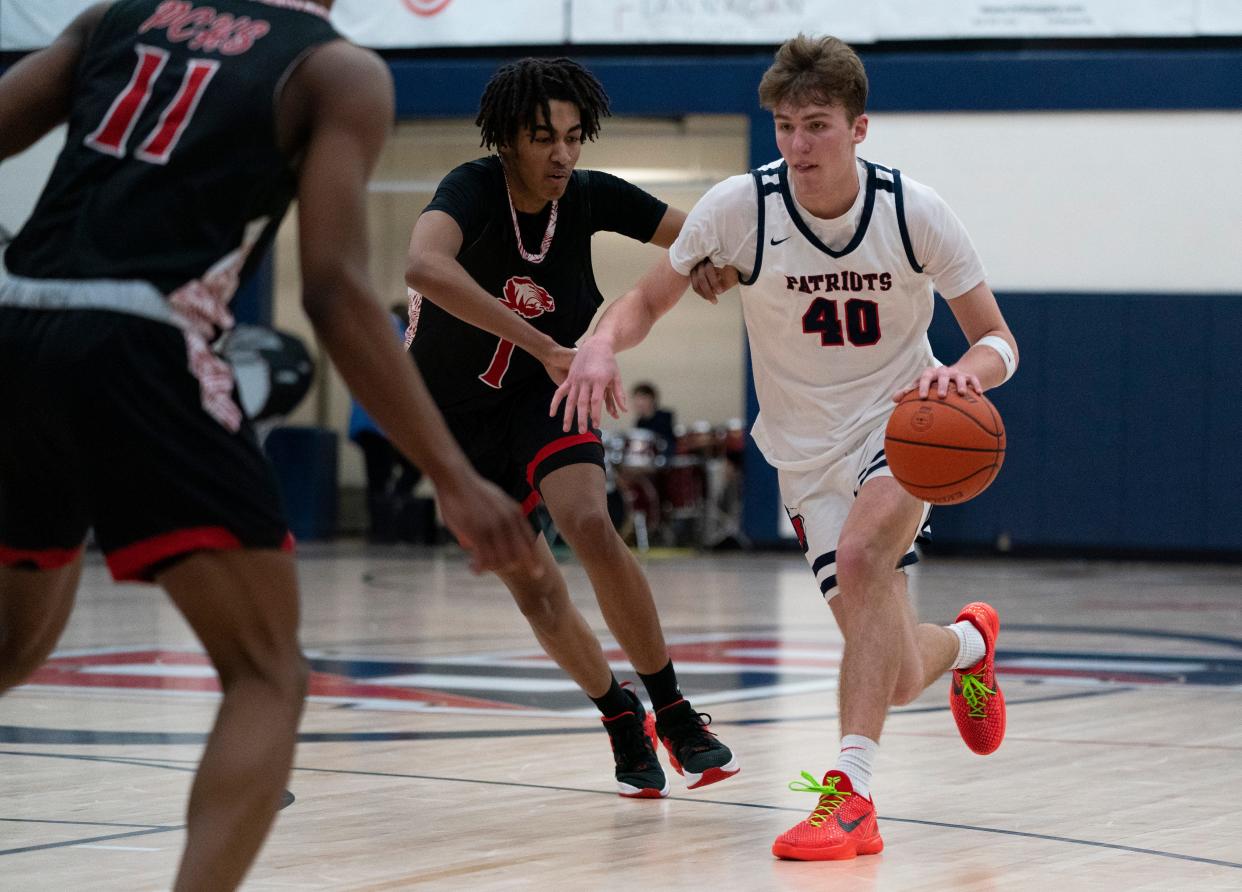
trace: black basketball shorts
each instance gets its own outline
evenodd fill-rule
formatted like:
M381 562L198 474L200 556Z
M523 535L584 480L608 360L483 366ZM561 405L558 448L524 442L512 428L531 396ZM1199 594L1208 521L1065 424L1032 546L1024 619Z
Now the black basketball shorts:
M229 412L227 367L203 368L204 355L191 364L186 335L174 325L127 313L94 309L35 309L0 304L0 566L52 569L75 560L91 526L115 580L151 581L160 569L190 552L247 548L293 548L273 473L240 409L225 422L218 419ZM209 375L217 376L211 387L199 380ZM70 284L74 293L90 283Z
M445 419L455 438L481 476L494 483L522 504L524 511L529 517L541 503L539 491L542 480L553 471L574 464L592 464L604 468L604 452L598 430L566 433L562 430L562 414L549 418L548 411L556 386L546 377L516 385L499 405L481 409L444 412Z

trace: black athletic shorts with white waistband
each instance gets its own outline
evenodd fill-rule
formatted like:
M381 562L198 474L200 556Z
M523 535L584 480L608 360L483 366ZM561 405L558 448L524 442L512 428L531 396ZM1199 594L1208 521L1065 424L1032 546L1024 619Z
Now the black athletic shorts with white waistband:
M75 560L91 527L115 580L148 581L177 559L198 551L264 548L291 550L292 544L273 472L226 379L222 395L219 376L228 372L191 348L186 332L169 322L109 309L37 308L19 305L21 280L0 282L0 566L50 570ZM39 284L43 304L56 288L65 289L66 303L87 304L92 282ZM218 376L212 387L203 383L207 376Z

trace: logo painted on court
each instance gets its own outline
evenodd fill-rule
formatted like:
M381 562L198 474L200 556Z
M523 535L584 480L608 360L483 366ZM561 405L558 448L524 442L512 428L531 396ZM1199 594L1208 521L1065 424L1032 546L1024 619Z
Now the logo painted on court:
M309 653L311 701L362 710L474 713L594 715L595 711L573 681L540 650L534 649L409 659ZM668 646L682 685L697 706L835 690L841 655L840 642L782 638L769 634L722 633L671 637ZM1062 682L1082 686L1195 684L1217 686L1242 686L1242 659L1090 651L1064 652L1000 648L995 669L1004 681ZM216 674L203 653L149 647L75 652L50 659L28 682L29 687L86 689L194 696L219 692ZM613 645L605 654L620 679L637 678L622 652Z

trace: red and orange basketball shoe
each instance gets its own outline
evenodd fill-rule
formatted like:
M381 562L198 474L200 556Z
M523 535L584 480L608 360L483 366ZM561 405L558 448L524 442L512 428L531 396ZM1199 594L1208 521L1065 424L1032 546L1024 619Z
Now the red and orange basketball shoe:
M687 700L681 699L656 712L656 730L667 751L671 766L686 779L688 789L694 789L724 780L739 772L740 766L729 748L718 739L707 727L711 720L709 715L696 712Z
M624 690L632 702L632 708L618 715L600 719L609 735L615 763L615 776L619 795L629 798L663 798L669 794L670 786L656 754L655 717L645 710L633 691Z
M953 670L950 691L951 710L962 738L970 749L980 755L991 754L1001 745L1006 729L1006 711L1004 698L996 679L994 668L996 642L999 634L999 618L994 608L984 602L974 602L963 607L956 621L968 620L977 627L983 637L986 647L985 657L972 667Z
M883 842L878 829L874 805L871 799L854 793L849 779L840 771L828 771L820 785L809 772L802 771L804 781L793 781L788 787L796 792L810 792L819 794L818 804L809 817L779 836L773 844L772 854L781 859L807 861L852 859L858 855L879 854L883 848Z

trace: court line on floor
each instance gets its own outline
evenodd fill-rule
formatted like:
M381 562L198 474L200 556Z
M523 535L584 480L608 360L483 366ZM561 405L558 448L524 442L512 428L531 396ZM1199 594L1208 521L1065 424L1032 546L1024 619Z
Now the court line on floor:
M879 819L891 822L1011 836L1140 854L1242 870L1242 864L1224 860L1064 836L966 824L897 817L880 814ZM542 784L364 770L315 768L295 765L291 771L304 773L375 777L539 790L616 797L615 791ZM0 755L11 755L126 764L163 769L183 771L188 769L176 763L183 760L148 760L90 756L75 754L44 754L0 751ZM804 814L806 808L671 795L667 800L705 805L717 805ZM145 834L184 829L182 825L119 835L0 851L0 856L44 849L57 848ZM287 792L286 797L292 802L292 794Z
M1187 642L1222 646L1242 651L1242 638L1178 631L1129 628L1109 626L1091 626L1006 623L1006 632L1038 633L1042 632L1078 635L1099 635ZM449 638L427 637L363 639L347 639L342 641L302 642L305 650L338 650L342 648L365 646L402 646L413 649L424 643L434 642L438 645L448 642L468 643L488 639L484 636L463 636ZM712 633L729 632L763 634L779 633L782 629L780 625L757 624L742 624L729 626L713 627ZM664 629L667 634L692 634L703 631L701 627L676 624L665 624ZM1213 659L1194 655L1181 654L1173 656L1186 659ZM1120 654L1127 659L1134 654ZM601 636L608 633L596 630Z
M1005 739L1006 743L1016 742L1076 746L1100 746L1130 748L1162 749L1238 753L1242 751L1242 746L1156 742L1125 740L1106 740L1059 738L1006 734ZM956 730L944 732L885 730L885 736L907 736L949 740L958 740L960 735Z
M94 837L33 845L9 849L0 850L0 856L7 856L61 848L80 846L103 842L140 837L186 829L184 825L178 825Z
M61 820L25 818L0 818L0 822L9 823L87 826L148 829L149 830L164 829L164 825L141 823Z
M922 819L901 818L878 814L878 819L893 822L1005 835L1129 852L1242 870L1242 864L1223 860L1063 836ZM492 781L476 779L343 769L325 769L294 766L294 772L358 775L523 788L588 794L616 797L615 791L504 781ZM668 796L670 801L729 806L805 814L805 808L723 800L713 800L684 796Z
M1165 640L1188 641L1199 643L1222 645L1235 649L1242 649L1242 638L1169 630L1100 626L1062 625L1009 623L1005 625L1006 632L1040 632L1078 634L1095 634Z
M0 743L30 745L202 745L208 736L205 732L158 732L96 731L0 725ZM383 742L512 738L586 734L599 734L598 726L590 725L499 730L453 731L299 732L298 743ZM1008 708L1065 700L1102 696L1135 691L1134 687L1084 691L1007 701ZM723 720L713 723L716 727L766 725L831 720L837 718L836 712L816 715L757 719ZM945 705L896 709L889 713L889 718L913 714L948 711L951 707Z
M185 825L156 825L101 822L0 818L0 822L72 825L133 827L146 828L130 832L54 842L0 850L0 856L13 855L69 847L92 847L92 844L187 829ZM0 756L12 756L56 759L125 765L191 773L197 771L197 760L149 760L136 758L93 756L78 754L34 753L15 751L0 751ZM284 790L280 810L284 810L297 799L291 791ZM188 764L169 764L182 761Z
M1111 688L1081 691L1006 701L1006 708L1024 705L1029 705L1113 695L1138 691L1137 687L1127 686ZM745 727L750 726L791 723L795 722L832 720L839 717L838 713L833 712L795 717L776 717L732 720L723 720L713 724ZM951 707L947 705L915 707L902 707L891 709L887 715L888 719L905 715L921 714L950 711Z

